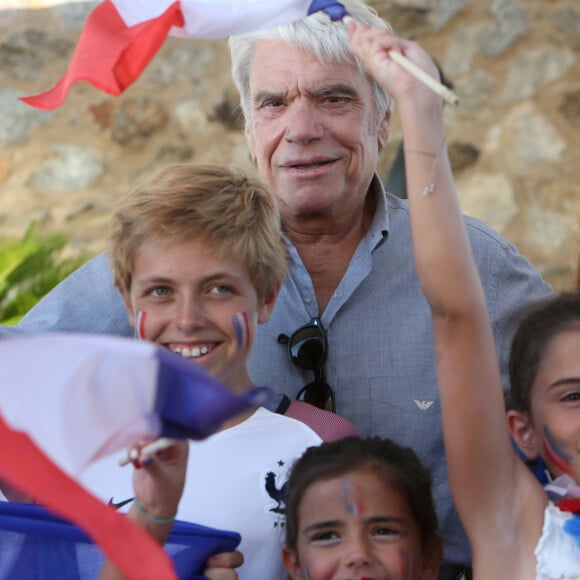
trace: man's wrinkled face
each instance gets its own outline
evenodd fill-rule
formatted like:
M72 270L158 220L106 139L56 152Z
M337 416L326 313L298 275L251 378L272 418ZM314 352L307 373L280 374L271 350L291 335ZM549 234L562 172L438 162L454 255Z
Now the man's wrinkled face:
M364 199L377 164L379 150L385 145L388 135L388 123L386 119L379 119L370 82L355 66L348 64L326 64L290 45L281 42L267 41L257 45L250 71L250 109L245 130L251 155L257 165L261 178L277 198L281 212L285 217L340 209L347 212L351 207L359 207Z

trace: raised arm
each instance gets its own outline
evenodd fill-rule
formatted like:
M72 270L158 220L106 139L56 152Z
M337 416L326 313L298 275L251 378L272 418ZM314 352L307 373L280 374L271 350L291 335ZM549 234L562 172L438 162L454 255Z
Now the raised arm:
M500 541L501 533L513 535L513 525L521 531L522 492L534 493L539 512L532 510L536 525L543 515L542 489L532 481L526 469L513 452L507 429L499 368L483 290L474 261L456 193L444 138L442 100L388 57L389 50L400 51L430 75L437 76L437 70L430 57L415 43L399 39L385 32L351 25L351 48L364 62L368 70L395 99L403 128L407 184L416 267L423 290L431 309L441 401L445 444L451 488L456 507L472 543L487 548Z

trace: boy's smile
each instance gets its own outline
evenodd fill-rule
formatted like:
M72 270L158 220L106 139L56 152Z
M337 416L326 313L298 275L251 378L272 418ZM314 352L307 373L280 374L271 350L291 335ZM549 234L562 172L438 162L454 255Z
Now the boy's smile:
M244 391L252 386L246 368L246 359L258 323L267 320L273 304L260 305L247 268L234 257L223 257L216 247L197 240L174 242L152 239L143 243L136 252L130 291L125 301L131 323L135 325L138 317L140 337L159 344L185 358L195 361L235 391ZM240 340L239 319L244 321L244 340Z
M170 343L166 345L168 349L185 358L190 358L197 359L209 353L215 347L215 343L207 344L208 343L193 345L190 343L185 343L181 344L175 343Z

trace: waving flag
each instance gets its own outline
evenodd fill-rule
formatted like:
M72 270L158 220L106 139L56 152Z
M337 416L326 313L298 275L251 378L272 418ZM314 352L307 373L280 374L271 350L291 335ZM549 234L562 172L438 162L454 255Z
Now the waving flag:
M52 89L39 95L20 99L30 105L42 109L54 109L62 104L71 85L80 81L85 81L112 95L119 95L135 81L162 45L169 34L185 38L218 38L257 30L266 29L296 21L312 13L322 10L334 20L342 19L347 13L341 4L333 0L105 0L92 11L83 30L67 73Z
M164 551L142 530L91 495L73 479L90 463L107 454L131 445L141 439L162 436L201 439L218 429L222 422L248 408L263 403L270 393L267 389L255 389L243 397L236 396L198 366L152 344L125 339L92 335L47 334L5 339L0 344L0 479L83 529L129 578L174 578L173 566ZM9 561L7 547L1 543L0 575Z
M0 341L0 411L5 421L14 429L25 431L42 451L70 475L75 476L92 461L146 438L169 437L202 439L216 431L224 420L262 401L269 391L262 389L251 391L247 397L236 396L201 367L151 343L140 342L125 338L89 335L48 333L42 335L18 337Z
M39 505L0 502L0 580L53 580L57 578L63 579L96 580L104 561L103 553L90 537L78 527L63 519L54 516ZM217 530L193 523L176 521L164 547L166 553L171 557L175 570L149 567L153 560L146 550L147 546L136 542L130 535L114 541L134 547L133 562L130 568L125 568L125 575L131 579L166 580L177 577L186 580L202 580L201 573L209 556L218 552L233 551L241 540L239 533ZM126 519L108 508L116 521ZM163 554L157 544L152 543L152 549ZM128 521L129 528L140 529ZM144 558L149 563L140 562Z

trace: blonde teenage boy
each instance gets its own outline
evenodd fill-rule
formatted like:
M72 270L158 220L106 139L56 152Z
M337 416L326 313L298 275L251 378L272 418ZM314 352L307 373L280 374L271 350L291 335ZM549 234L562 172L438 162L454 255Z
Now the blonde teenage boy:
M111 254L115 283L122 295L130 321L139 339L152 341L205 368L237 394L254 387L245 366L258 324L268 321L287 269L287 255L275 202L258 182L222 167L181 164L160 171L120 201L112 216ZM139 489L132 486L130 468L119 468L115 457L94 465L84 476L84 483L103 499L116 504L136 495L138 500L131 509L155 522L179 519L240 532L245 563L239 571L239 578L284 578L280 552L284 523L284 486L290 465L306 448L327 439L338 438L356 431L347 420L319 409L309 410L319 424L333 426L333 437L322 437L304 422L257 407L223 425L221 431L204 441L190 443L185 485L177 514L149 495L139 496Z

